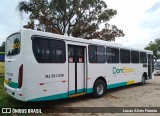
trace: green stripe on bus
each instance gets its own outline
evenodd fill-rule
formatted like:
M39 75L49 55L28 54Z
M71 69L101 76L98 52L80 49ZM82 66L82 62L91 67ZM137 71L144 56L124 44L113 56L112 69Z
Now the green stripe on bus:
M42 97L29 100L30 101L39 101L50 100L54 100L64 98L68 98L68 95L71 94L75 94L75 90L74 90L64 93L54 95ZM125 86L127 85L127 82L122 82L120 83L119 83L107 85L107 89L116 88L116 87ZM92 93L93 92L93 88L88 88L87 91L87 93ZM79 93L85 91L83 90L85 89L80 89L76 91Z
M78 89L77 92L78 93L84 92L91 93L93 92L93 88L88 88L86 92L84 88L82 89ZM69 94L75 94L75 90L71 90L73 91L69 91Z
M115 88L118 87L127 85L127 82L121 82L123 83L119 83L107 85L107 89Z
M87 93L92 93L93 92L93 88L88 88L87 91Z
M75 94L75 90L71 90L70 92L69 90L69 94Z
M12 88L18 88L18 83L12 82L8 82L8 86Z
M64 98L68 98L68 95L74 93L73 94L76 92L73 90L66 93L63 93L49 96L42 97L29 100L30 101L41 101L50 100L54 100ZM93 92L93 89L91 88L89 89L87 89L87 93L89 93ZM77 91L78 93L83 92L84 92L84 89L78 89ZM69 93L70 94L68 94L68 93Z
M29 100L30 101L41 101L50 100L54 100L63 98L67 98L68 97L68 93L62 93L60 94L59 94L48 96L37 98Z
M79 89L78 88L77 93L85 92L84 88L83 89Z
M85 92L84 89L85 88L81 89L79 89L78 88L77 93ZM75 90L71 90L70 92L69 90L69 94L75 94Z

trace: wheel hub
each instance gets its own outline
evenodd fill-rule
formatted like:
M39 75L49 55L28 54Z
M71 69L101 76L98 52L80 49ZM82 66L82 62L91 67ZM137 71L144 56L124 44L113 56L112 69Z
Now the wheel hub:
M97 92L99 95L103 94L103 89L104 89L102 84L100 84L97 88Z

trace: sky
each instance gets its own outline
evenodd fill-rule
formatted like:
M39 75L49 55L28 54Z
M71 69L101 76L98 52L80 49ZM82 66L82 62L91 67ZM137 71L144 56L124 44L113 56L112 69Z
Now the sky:
M112 24L117 26L118 28L123 30L126 36L122 37L116 38L116 42L121 44L125 46L128 46L134 48L143 49L147 46L150 41L154 41L156 38L160 38L160 0L104 0L109 8L111 8L117 10L117 15L112 18L109 22L109 24ZM0 15L1 13L0 20L0 44L4 41L5 41L7 37L11 34L20 30L23 26L23 25L27 24L27 18L24 14L23 16L18 12L17 7L18 3L23 0L2 0L0 6Z
M144 49L144 47L146 47L150 41L154 41L156 38L160 38L160 0L105 0L108 6L108 8L112 8L116 10L117 10L117 14L112 20L111 18L110 24L118 25L117 26L118 28L123 30L125 34L125 37L121 37L116 39L117 44L118 43L121 43L122 45L131 47L135 48Z

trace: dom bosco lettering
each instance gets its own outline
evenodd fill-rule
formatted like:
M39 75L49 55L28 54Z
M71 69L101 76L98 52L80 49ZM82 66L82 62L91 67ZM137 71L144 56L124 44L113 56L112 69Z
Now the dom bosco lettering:
M114 74L124 73L128 73L135 72L135 69L133 68L124 67L120 69L115 67L113 67L112 72Z

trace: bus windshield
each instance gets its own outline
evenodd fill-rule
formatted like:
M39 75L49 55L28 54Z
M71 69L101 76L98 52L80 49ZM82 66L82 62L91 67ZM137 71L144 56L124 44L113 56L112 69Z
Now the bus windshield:
M16 55L20 53L20 34L18 33L15 34L10 36L6 41L6 54L7 56L11 56Z

